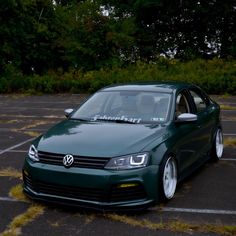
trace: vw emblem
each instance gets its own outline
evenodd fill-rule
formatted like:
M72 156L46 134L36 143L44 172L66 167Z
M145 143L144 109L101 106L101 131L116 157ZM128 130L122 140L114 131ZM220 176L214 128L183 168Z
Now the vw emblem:
M63 160L63 164L65 167L69 167L73 164L74 160L74 157L72 155L68 154L69 155L64 156Z

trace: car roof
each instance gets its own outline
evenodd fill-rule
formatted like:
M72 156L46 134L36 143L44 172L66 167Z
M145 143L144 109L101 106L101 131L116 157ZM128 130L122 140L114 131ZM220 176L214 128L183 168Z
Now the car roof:
M125 91L129 90L140 91L146 91L161 92L172 93L174 92L182 89L185 88L193 87L194 85L182 82L138 82L140 83L136 83L120 84L108 86L100 90L101 91Z

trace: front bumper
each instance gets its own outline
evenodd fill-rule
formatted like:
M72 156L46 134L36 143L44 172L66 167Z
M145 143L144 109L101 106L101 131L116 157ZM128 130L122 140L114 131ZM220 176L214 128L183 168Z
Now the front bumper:
M81 207L106 210L115 209L139 209L148 207L158 200L158 195L157 191L158 187L158 176L159 166L153 165L143 168L131 170L115 171L100 169L74 168L74 167L68 169L62 166L58 166L45 164L34 162L26 158L23 169L24 191L30 198L37 200Z

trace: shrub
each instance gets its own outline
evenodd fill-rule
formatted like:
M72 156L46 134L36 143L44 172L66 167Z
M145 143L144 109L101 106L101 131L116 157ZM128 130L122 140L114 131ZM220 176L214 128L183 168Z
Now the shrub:
M236 94L236 61L225 61L217 58L210 60L197 59L192 61L184 62L162 58L152 63L146 63L139 61L135 64L131 64L125 67L115 67L111 69L102 69L95 71L89 71L85 72L72 70L65 73L60 72L60 73L50 71L49 73L41 76L37 75L28 76L24 76L13 68L9 67L7 71L0 79L0 93L20 92L43 93L61 93L70 92L74 93L87 92L93 92L105 86L116 83L136 82L145 81L182 81L196 84L203 88L207 92L211 94Z

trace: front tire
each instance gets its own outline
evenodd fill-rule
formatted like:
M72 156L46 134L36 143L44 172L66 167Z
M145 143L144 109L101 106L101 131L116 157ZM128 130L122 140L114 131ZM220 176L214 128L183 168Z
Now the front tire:
M211 156L212 160L217 161L221 159L223 154L223 136L222 129L220 128L218 128L215 135L213 143L212 148Z
M161 172L160 178L161 196L163 199L164 200L169 200L173 198L174 196L177 184L177 165L175 160L174 157L170 156L167 158L165 158L160 168Z

